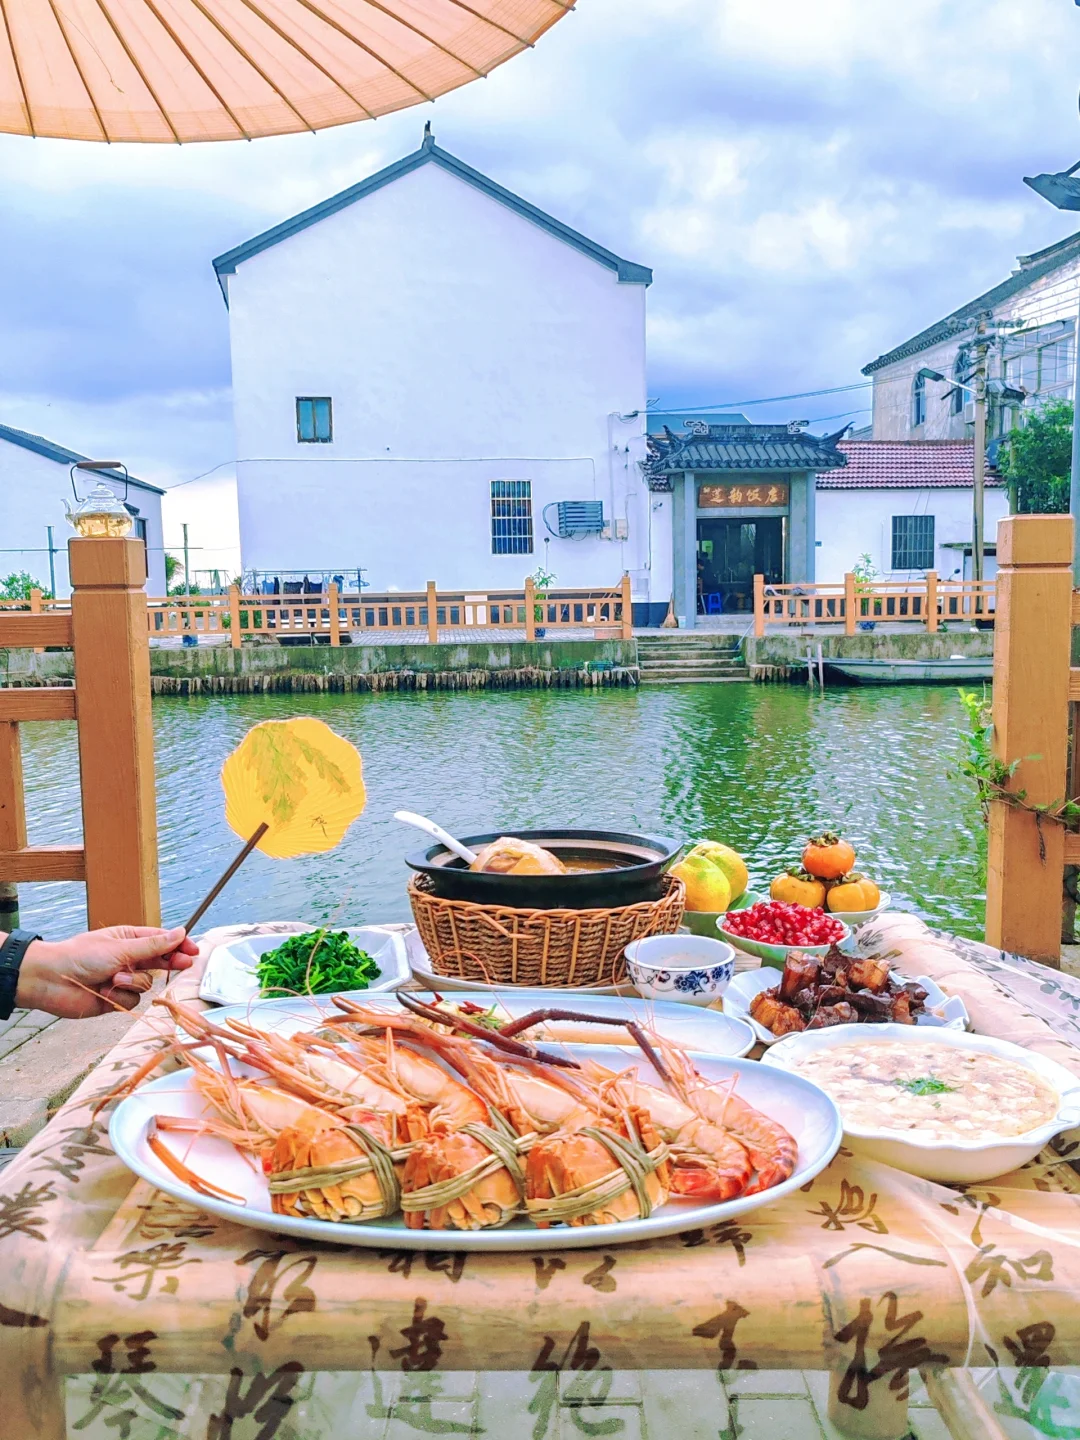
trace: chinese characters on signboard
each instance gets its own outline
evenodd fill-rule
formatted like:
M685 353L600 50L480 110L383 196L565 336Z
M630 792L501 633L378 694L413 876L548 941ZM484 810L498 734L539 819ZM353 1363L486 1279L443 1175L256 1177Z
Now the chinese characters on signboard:
M752 507L787 508L789 501L789 488L787 482L750 482L720 485L710 484L699 486L698 507L702 509L741 507Z

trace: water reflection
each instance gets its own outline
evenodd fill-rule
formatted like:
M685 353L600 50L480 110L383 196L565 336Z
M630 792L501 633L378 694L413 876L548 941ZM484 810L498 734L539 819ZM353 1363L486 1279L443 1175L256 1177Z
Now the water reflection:
M860 862L902 906L960 933L980 934L984 899L979 875L980 817L970 791L947 778L962 712L955 692L946 688L849 689L809 695L803 687L728 684L600 691L231 697L159 701L155 705L161 869L164 916L175 923L191 911L237 847L224 821L218 774L223 758L254 722L304 713L316 715L358 745L364 757L369 807L336 852L283 863L255 854L207 915L206 924L279 917L342 923L408 918L403 858L419 841L390 817L399 807L418 810L463 833L515 826L570 824L651 831L691 840L707 833L744 851L761 881L797 860L801 839L824 828L841 827L857 846ZM24 726L28 818L33 843L63 843L80 835L75 726L55 724ZM21 886L23 924L57 936L85 924L81 885Z

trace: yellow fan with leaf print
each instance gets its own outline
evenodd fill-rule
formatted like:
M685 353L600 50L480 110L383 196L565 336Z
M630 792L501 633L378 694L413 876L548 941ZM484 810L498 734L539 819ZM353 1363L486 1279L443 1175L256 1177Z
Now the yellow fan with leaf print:
M226 820L245 845L183 927L188 935L254 848L278 860L334 849L364 809L366 798L360 754L354 746L314 717L302 717L284 721L267 721L253 727L223 764L221 778L226 800Z
M269 721L254 726L224 762L221 778L226 800L226 820L236 834L247 841L263 823L267 827L255 847L273 858L284 859L333 849L363 810L366 798L361 758L355 747L320 721L309 716L282 721Z

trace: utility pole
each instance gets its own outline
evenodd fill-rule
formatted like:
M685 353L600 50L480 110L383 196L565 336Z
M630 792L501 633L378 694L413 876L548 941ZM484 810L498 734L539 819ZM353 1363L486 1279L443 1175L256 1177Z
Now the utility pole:
M53 525L47 525L49 565L50 587L50 592L55 599L56 594L56 588L54 556L55 552L53 534Z
M188 525L185 521L182 526L185 579L185 588L189 598L191 594L191 586L189 562Z
M973 488L972 557L972 579L980 583L984 578L984 535L985 517L984 494L986 461L987 351L986 320L979 320L975 335L975 352L976 360L974 378ZM983 607L976 596L976 613Z

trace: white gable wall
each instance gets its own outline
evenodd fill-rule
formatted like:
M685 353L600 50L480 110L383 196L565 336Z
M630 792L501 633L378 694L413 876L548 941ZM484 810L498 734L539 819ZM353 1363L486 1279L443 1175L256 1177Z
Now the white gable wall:
M430 162L237 266L229 285L239 509L244 566L263 570L364 566L373 589L419 589L431 578L443 588L513 586L545 559L543 507L560 499L602 499L605 517L628 520L629 542L550 540L547 562L563 585L612 584L629 568L646 599L648 493L639 475L645 423L608 418L645 408L644 284L619 282L616 273ZM490 536L490 480L531 479L535 539L533 555L492 555ZM328 445L297 443L295 397L326 395L333 399L334 440Z
M70 593L67 560L67 543L74 533L67 522L63 501L73 502L69 463L54 460L0 437L0 577L25 570L47 589L49 585L48 526L52 525L57 596L65 597ZM129 485L127 499L147 522L149 582L147 588L149 595L160 596L166 594L160 494L135 485ZM97 476L80 476L75 482L82 497L97 483ZM123 499L124 486L105 477L107 484Z
M864 553L868 553L880 578L900 581L923 576L923 571L892 571L892 516L929 514L934 516L935 564L940 579L950 579L963 565L963 551L947 547L946 542L971 541L973 490L958 488L905 488L821 489L816 490L817 581L838 584ZM997 522L1008 514L1007 494L1002 487L985 489L985 536L988 544L996 541ZM996 574L996 562L987 556L987 579Z

